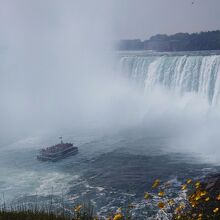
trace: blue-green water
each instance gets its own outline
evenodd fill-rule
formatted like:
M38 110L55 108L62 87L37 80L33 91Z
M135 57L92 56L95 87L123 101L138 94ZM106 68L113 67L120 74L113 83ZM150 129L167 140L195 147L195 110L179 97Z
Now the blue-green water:
M101 215L105 216L109 213L116 211L118 207L127 208L131 203L135 206L132 210L134 215L138 215L140 219L146 217L155 217L158 213L158 208L155 209L157 202L161 200L156 195L158 190L152 191L151 186L155 179L159 178L163 183L170 182L171 184L167 191L168 197L179 199L184 199L180 186L187 178L199 178L209 173L218 171L219 167L209 163L201 162L200 158L195 155L169 151L169 139L164 137L149 137L141 135L134 135L135 132L128 131L119 135L101 137L93 136L68 137L68 141L75 141L79 147L79 154L56 163L47 162L43 163L37 160L35 156L41 143L39 139L31 139L16 143L14 145L1 150L0 163L0 171L1 175L0 188L0 192L4 194L6 200L11 201L20 201L24 202L31 201L35 202L37 197L38 201L49 201L52 193L58 206L62 196L69 207L77 203L81 203L87 201L91 201L97 212ZM154 203L150 204L144 199L144 194L145 190L155 195ZM47 141L52 143L52 139Z

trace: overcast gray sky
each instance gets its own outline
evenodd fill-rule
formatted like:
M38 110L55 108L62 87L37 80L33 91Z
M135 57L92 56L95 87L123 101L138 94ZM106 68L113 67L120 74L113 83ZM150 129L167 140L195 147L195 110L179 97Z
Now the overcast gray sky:
M118 0L116 5L114 3L115 19L115 23L114 27L118 38L128 39L135 38L140 38L145 39L155 34L161 33L165 33L169 34L179 32L197 32L209 30L213 30L220 29L220 0L151 0Z
M73 23L82 27L88 34L95 29L98 35L104 34L117 39L128 39L137 38L146 39L153 35L160 33L165 33L170 34L180 32L196 32L220 29L220 0L103 0L45 0L31 1L25 0L14 1L12 0L0 0L0 39L6 34L5 29L18 33L21 29L21 25L32 33L31 26L37 31L37 35L39 35L49 28L50 29L57 28L61 23L66 11L69 11L72 17L66 18L65 23ZM88 27L84 24L91 23ZM56 31L59 32L58 28Z

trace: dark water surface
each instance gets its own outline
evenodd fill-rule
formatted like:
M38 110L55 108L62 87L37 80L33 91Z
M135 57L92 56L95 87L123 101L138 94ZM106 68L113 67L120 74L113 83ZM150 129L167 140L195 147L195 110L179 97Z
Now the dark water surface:
M70 207L77 203L91 201L99 215L106 215L111 212L115 212L118 207L127 208L132 202L133 206L132 211L134 215L138 214L139 218L154 217L161 214L155 208L154 203L149 204L144 199L144 192L147 191L155 195L155 205L160 199L156 196L158 191L151 188L153 181L159 178L164 186L169 181L169 187L165 189L168 196L174 198L179 198L184 197L180 189L181 184L188 178L200 178L205 175L220 170L218 166L203 162L197 155L172 152L167 150L170 138L158 137L135 136L130 135L120 135L101 137L89 136L73 137L69 137L68 141L75 141L79 147L79 154L56 163L44 162L37 161L35 157L40 146L45 140L29 139L1 149L0 160L0 192L5 194L5 198L9 201L35 201L37 194L38 200L47 201L52 193L55 201L59 203L59 198L63 197L64 201Z

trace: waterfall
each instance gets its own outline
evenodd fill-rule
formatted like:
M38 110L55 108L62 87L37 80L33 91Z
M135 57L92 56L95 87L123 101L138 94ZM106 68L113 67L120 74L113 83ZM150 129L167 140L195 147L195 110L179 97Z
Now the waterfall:
M137 83L145 88L145 90L150 90L156 86L160 85L165 87L177 93L182 94L189 93L189 92L198 94L201 97L206 99L210 104L214 105L219 102L220 94L220 55L168 55L170 54L163 55L131 55L121 55L119 59L119 67L120 71L133 81Z

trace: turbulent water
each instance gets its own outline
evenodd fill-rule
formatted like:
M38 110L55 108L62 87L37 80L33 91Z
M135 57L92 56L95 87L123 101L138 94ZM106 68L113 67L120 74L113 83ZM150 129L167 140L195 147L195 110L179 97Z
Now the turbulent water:
M167 214L158 212L157 203L162 200L157 195L158 191L150 189L155 179L159 178L163 183L162 188L167 182L170 186L164 189L168 197L176 199L178 201L184 200L185 196L180 189L183 182L189 178L200 178L208 173L217 171L220 167L205 163L200 163L197 157L189 154L173 153L166 150L169 148L169 139L164 137L149 137L139 132L130 131L119 135L100 137L96 136L66 136L69 141L74 141L79 147L79 154L56 163L47 162L43 163L39 161L35 157L40 147L45 143L54 143L51 139L31 138L16 143L1 150L0 159L0 172L1 176L0 187L0 191L2 195L1 201L3 204L3 192L4 198L10 205L10 202L25 204L31 202L46 205L50 204L52 195L54 207L59 207L63 199L66 206L71 209L74 205L90 201L100 216L108 216L109 213L114 212L121 206L124 211L132 204L132 213L140 219L150 218L155 219L156 215L161 219L166 219ZM143 198L145 190L153 194L155 198L151 201L147 201Z
M142 54L138 54L122 55L120 58L119 68L129 76L133 80L143 85L147 91L155 87L155 85L161 85L181 94L183 93L190 92L195 93L204 98L214 105L219 102L220 94L220 55L214 55L200 54L173 54L155 55L153 56L149 54L147 56Z
M162 187L169 182L169 187L165 188L166 198L173 198L179 201L186 197L180 189L181 184L188 178L200 178L208 173L220 170L218 165L201 160L200 155L179 151L175 144L176 137L159 132L159 127L165 126L167 131L168 124L160 119L161 125L152 131L153 123L146 128L144 123L140 126L132 127L117 134L103 136L96 132L63 134L65 140L75 143L79 148L79 154L56 163L36 161L36 155L42 146L56 144L56 137L60 134L51 134L51 136L42 136L26 138L9 145L1 145L0 150L0 193L2 194L1 203L5 200L9 202L37 202L50 203L52 194L54 204L59 206L62 200L70 209L75 204L91 200L99 216L108 216L108 214L116 211L118 207L125 209L132 203L132 214L140 219L170 219L169 213L158 211L157 204L162 199L157 196L157 190L153 191L151 187L154 180L158 178L163 182ZM117 70L130 81L134 82L144 92L148 93L156 86L163 86L173 92L181 95L187 93L195 93L208 101L210 106L218 104L220 89L220 56L216 54L166 54L120 53L117 60ZM153 194L155 199L150 202L144 199L145 190ZM169 123L173 123L169 118Z

